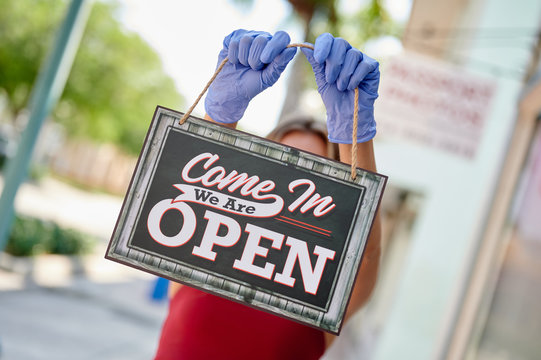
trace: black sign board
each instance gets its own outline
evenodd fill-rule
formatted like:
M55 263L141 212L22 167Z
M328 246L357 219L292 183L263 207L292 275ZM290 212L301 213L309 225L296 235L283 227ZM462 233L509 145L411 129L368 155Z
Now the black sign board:
M282 316L334 333L338 333L367 239L386 181L386 176L358 169L356 181L350 181L350 166L192 117L183 124L178 124L181 114L158 106L107 251L107 258Z

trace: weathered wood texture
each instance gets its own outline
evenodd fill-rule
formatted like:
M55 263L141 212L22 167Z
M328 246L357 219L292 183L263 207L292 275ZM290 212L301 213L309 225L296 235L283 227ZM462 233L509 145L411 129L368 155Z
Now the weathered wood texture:
M106 257L112 260L210 292L319 328L332 333L339 333L343 317L369 232L387 180L386 176L358 169L356 181L350 181L350 166L289 148L279 144L220 126L191 116L182 126L178 122L183 114L158 106L152 123L114 232L110 242ZM144 192L152 176L154 167L161 152L162 141L171 127L244 150L256 155L312 171L333 178L342 183L354 183L366 187L362 205L357 211L355 222L350 229L349 238L340 267L340 274L337 278L332 298L326 310L317 309L290 298L271 293L267 290L205 270L186 265L172 259L141 251L128 247L130 237L146 195Z

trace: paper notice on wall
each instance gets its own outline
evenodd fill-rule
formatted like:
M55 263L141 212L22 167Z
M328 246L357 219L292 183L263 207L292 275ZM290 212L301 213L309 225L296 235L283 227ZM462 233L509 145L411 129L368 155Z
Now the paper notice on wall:
M467 158L475 157L485 126L495 91L495 81L469 73L465 69L440 61L413 54L403 54L389 61L382 70L379 98L376 102L376 118L380 138L384 139L391 138L415 143L455 154Z

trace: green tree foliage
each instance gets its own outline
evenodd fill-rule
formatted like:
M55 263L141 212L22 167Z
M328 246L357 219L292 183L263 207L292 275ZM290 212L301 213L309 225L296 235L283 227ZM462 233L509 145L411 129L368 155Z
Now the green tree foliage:
M13 115L17 114L26 104L32 84L36 77L39 65L45 54L45 50L50 43L56 27L61 18L64 5L61 1L23 1L0 0L0 86L8 97L10 110Z
M70 136L89 138L99 142L114 142L133 154L139 152L153 112L157 104L178 109L182 104L182 99L175 87L173 80L164 72L160 59L153 49L137 35L124 29L115 17L116 6L110 2L95 2L78 52L61 100L51 116L65 127ZM11 113L15 117L26 104L40 65L54 40L55 32L67 9L68 2L63 0L0 0L0 80L0 84L8 98Z
M400 26L391 17L388 12L382 4L382 0L371 0L357 12L350 15L344 14L339 27L340 34L351 41L354 46L360 47L370 40L383 36L391 36L400 37L401 33Z
M324 32L329 32L336 36L347 36L347 40L354 43L358 46L363 44L367 41L384 35L399 36L400 32L397 25L390 16L384 6L382 0L364 0L360 10L351 14L340 12L339 9L340 0L287 0L291 7L295 16L299 18L303 25L305 32L305 40L313 43L318 35ZM244 7L251 7L256 0L231 0L232 2Z

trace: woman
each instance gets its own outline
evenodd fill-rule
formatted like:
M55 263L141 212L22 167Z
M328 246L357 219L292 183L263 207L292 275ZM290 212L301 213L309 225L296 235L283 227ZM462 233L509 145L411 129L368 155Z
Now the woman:
M322 331L175 283L171 288L170 310L163 327L156 359L319 359L335 337ZM302 49L314 71L320 94L327 109L327 131L317 122L305 117L300 117L282 124L269 135L269 139L323 156L330 157L348 163L352 161L351 119L354 89L359 87L359 128L357 140L357 166L376 171L371 138L375 137L375 123L373 117L373 103L376 97L379 74L376 62L353 48L346 42L329 34L322 34L316 41L314 49ZM224 46L219 55L219 64L227 55L228 59L225 67L212 84L205 102L206 119L234 128L253 97L275 83L296 52L296 48L287 48L289 37L285 32L278 32L273 36L264 32L236 30L224 39ZM379 264L380 241L379 220L377 215L346 313L346 320L366 302L373 289Z

